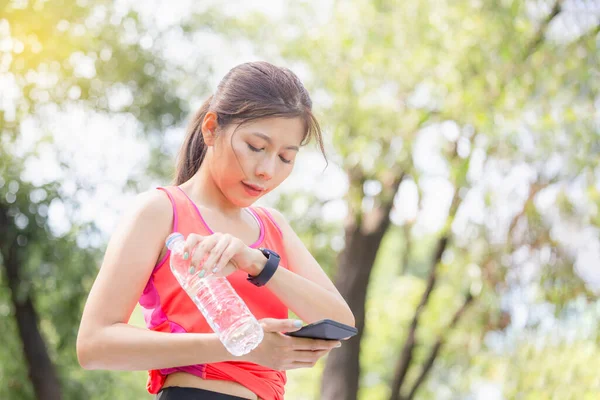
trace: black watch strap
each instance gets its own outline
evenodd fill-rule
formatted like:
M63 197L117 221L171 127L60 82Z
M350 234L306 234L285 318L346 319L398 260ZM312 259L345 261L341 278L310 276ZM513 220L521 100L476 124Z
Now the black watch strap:
M267 259L266 265L260 273L256 276L248 275L247 280L256 286L261 287L265 285L272 277L275 273L279 265L280 260L280 256L275 252L269 249L259 248L260 251L264 254Z

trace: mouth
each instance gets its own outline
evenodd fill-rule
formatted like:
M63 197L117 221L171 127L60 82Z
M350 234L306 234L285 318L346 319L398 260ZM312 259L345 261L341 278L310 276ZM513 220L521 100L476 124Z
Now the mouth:
M243 181L242 184L243 185L245 190L249 195L253 196L257 196L264 192L266 190L260 187L244 183Z

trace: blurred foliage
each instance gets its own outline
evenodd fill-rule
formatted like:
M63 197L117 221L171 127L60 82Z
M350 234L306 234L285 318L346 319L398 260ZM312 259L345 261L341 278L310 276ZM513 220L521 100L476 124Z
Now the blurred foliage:
M237 46L250 45L258 55L296 70L309 87L325 129L332 162L346 174L350 188L344 198L351 218L363 220L378 206L395 198L394 221L379 249L367 296L367 327L361 346L360 399L389 399L395 365L425 286L435 245L444 234L451 239L438 265L438 282L421 317L407 385L416 381L433 344L441 337L446 343L416 399L486 398L479 389L486 382L510 399L592 399L600 393L598 320L597 296L575 270L579 250L568 238L600 227L600 141L598 125L599 73L598 27L599 3L564 1L557 14L554 1L425 1L409 2L356 0L327 3L287 2L284 15L275 19L261 13L227 14L219 6L185 14L178 27L193 44L199 32L212 32ZM20 290L33 296L41 330L67 399L143 398L145 373L83 371L76 362L74 342L81 308L100 262L102 247L80 239L100 235L95 225L73 222L67 234L55 235L48 223L48 210L52 203L63 203L69 216L79 206L74 195L57 181L41 186L20 179L25 165L43 143L52 143L52 137L43 137L23 158L15 155L24 120L38 118L42 127L54 110L76 105L96 113L134 116L151 148L149 175L167 180L173 165L162 137L164 130L180 123L188 113L186 102L206 95L210 66L207 60L181 66L164 55L168 35L143 23L139 15L107 1L63 1L36 2L0 1L0 206L10 215L10 225L2 228L2 255L16 245L22 257ZM337 254L343 247L344 225L324 220L321 209L331 200L303 192L282 194L276 204L330 276L336 276ZM7 319L0 329L6 343L0 351L0 398L33 399L14 318ZM291 399L318 399L322 362L312 369L289 372L288 392ZM4 275L0 275L0 314L7 318L15 314ZM477 299L452 330L447 327L468 292ZM537 329L548 321L567 332L580 331L582 326L595 333L560 336ZM440 228L428 232L422 228L429 212L444 209ZM521 308L551 304L543 318ZM390 183L403 172L407 175L397 194ZM132 176L130 186L137 191L145 185ZM407 203L415 201L416 212L406 214ZM89 190L89 182L78 182L78 190ZM576 315L581 324L570 323L569 316ZM131 99L124 103L115 102L115 96ZM449 187L450 195L434 192ZM64 159L63 170L73 167ZM411 196L408 181L416 188Z
M64 398L74 399L135 397L145 373L86 372L79 367L75 353L75 340L83 305L103 252L80 239L101 235L93 224L84 224L71 219L69 231L58 236L49 226L48 210L59 205L67 209L66 216L74 215L79 205L72 190L65 188L59 181L41 185L23 181L22 175L28 160L38 157L37 149L53 142L44 132L24 154L18 147L22 139L22 126L27 119L38 119L41 127L52 120L52 113L74 104L99 113L134 115L142 124L144 132L149 135L160 133L169 125L183 118L185 112L182 99L173 93L166 62L150 49L140 45L141 28L135 14L119 15L108 1L93 2L67 1L24 2L2 1L0 6L0 79L2 87L0 97L0 210L7 213L9 225L1 227L2 263L12 250L19 254L20 297L33 297L39 327L62 384ZM0 398L29 399L33 394L21 348L22 344L13 319L15 309L10 299L6 275L3 270L0 280L0 310L6 323L0 328L4 341L0 366ZM116 109L111 102L116 90L129 92L131 101ZM77 192L89 189L88 182L78 182ZM61 169L66 170L73 167L64 159ZM128 383L129 376L136 376L135 387Z
M417 213L400 221L404 235L392 228L381 248L369 287L366 336L361 347L361 399L388 398L394 366L431 267L439 270L435 288L420 321L414 355L402 394L416 379L437 338L448 342L436 369L436 384L419 393L420 398L440 398L438 390L445 386L453 393L461 393L460 386L483 376L448 379L439 364L456 371L466 369L478 352L483 351L487 333L510 326L512 306L506 300L513 292L528 291L524 303L551 302L556 314L581 296L592 301L596 295L575 269L579 252L585 247L572 244L567 237L588 230L591 235L578 237L592 246L597 239L597 197L584 195L597 193L599 174L598 104L600 55L598 41L600 5L596 2L563 1L445 2L342 1L318 5L306 2L290 3L276 26L280 36L273 38L273 21L261 14L219 18L218 12L198 14L185 24L188 32L206 24L241 43L251 42L259 56L279 60L300 73L309 86L327 131L332 135L332 158L346 173L351 186L346 197L350 215L359 224L394 195L392 181L403 172L417 185ZM445 222L433 236L423 235L421 222L434 207L447 210ZM448 332L447 325L469 291L478 298L453 332ZM439 265L430 265L430 258L440 237L451 239ZM315 398L314 375L303 386L305 398ZM450 198L430 192L434 182L437 188L450 187ZM551 390L567 390L559 380L548 379ZM404 207L402 200L414 200L402 195L394 204L399 215ZM588 257L585 267L590 276L598 272ZM506 388L505 396L517 397L519 392ZM410 248L409 255L391 249Z

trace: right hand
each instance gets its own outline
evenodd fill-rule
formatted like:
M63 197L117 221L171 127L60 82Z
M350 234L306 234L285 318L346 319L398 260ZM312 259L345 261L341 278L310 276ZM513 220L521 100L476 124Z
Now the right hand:
M341 346L340 341L330 340L324 340L304 338L298 338L285 335L281 332L291 332L301 329L294 325L294 320L290 319L278 319L266 318L259 321L264 331L264 339L255 349L245 356L245 360L276 370L287 370L301 368L309 368L314 366L318 360L334 348Z

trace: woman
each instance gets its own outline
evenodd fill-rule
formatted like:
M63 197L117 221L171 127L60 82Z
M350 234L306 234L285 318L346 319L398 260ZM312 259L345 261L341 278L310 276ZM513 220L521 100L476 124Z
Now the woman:
M149 370L148 392L158 394L157 399L283 399L286 369L311 367L340 342L289 337L280 333L297 330L303 322L287 319L289 309L307 323L327 318L354 326L354 317L344 299L280 213L273 209L250 206L259 198L279 186L291 174L299 148L315 135L323 152L320 128L311 111L312 103L304 86L291 71L262 61L235 66L221 81L214 95L207 100L193 118L180 153L175 185L140 194L132 210L125 215L110 239L103 262L84 309L77 344L78 361L85 369ZM168 266L170 252L164 246L165 238L174 231L182 232L186 238L186 249L194 267L225 274L264 328L265 336L260 345L246 356L235 357L228 353L191 300L177 283ZM130 315L138 301L143 308L148 330L127 325ZM271 251L280 257L279 265L266 264Z

